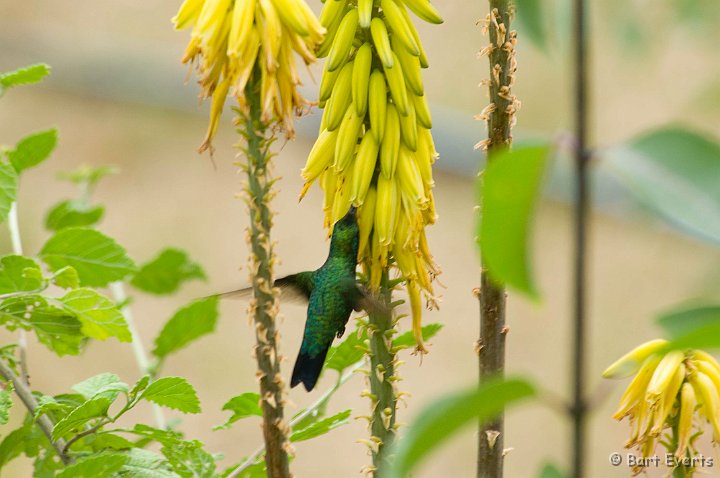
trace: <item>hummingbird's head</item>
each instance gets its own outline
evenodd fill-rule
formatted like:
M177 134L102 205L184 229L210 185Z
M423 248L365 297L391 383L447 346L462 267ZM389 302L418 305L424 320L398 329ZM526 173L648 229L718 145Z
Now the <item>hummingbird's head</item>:
M356 207L351 205L347 213L339 220L334 224L331 242L331 249L341 250L350 253L354 252L356 256L357 254L359 230L357 222Z

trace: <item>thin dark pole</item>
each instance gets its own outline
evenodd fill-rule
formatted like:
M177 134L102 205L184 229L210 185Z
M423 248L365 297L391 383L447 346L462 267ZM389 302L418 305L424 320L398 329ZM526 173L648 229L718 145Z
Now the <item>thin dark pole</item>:
M574 285L574 327L572 360L573 366L573 403L572 407L573 429L572 454L572 478L583 478L584 474L583 466L586 446L586 423L587 413L585 399L586 323L586 260L589 200L587 132L587 68L586 21L585 0L574 0L574 57L575 85L574 104L575 110L574 119L576 148L575 153L576 182L575 229Z

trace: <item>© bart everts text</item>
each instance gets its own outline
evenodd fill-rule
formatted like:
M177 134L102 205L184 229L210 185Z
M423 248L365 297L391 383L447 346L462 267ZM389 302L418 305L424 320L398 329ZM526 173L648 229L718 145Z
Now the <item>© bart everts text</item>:
M667 453L663 456L657 455L646 457L635 455L631 453L627 453L624 461L627 466L633 467L648 468L664 466L671 467L683 466L687 467L704 468L710 468L714 466L715 462L714 458L701 455L697 455L680 459L671 453Z

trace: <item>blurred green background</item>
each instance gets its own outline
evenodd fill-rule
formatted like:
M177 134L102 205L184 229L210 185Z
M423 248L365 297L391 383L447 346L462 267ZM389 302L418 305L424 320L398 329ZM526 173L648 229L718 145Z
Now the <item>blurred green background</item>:
M51 64L54 72L40 87L16 88L0 100L0 143L10 145L27 133L53 125L60 129L60 143L51 161L24 176L19 199L20 224L27 254L35 253L49 235L42 227L45 211L58 200L75 196L71 185L57 181L56 173L82 165L117 165L122 173L102 181L95 198L109 207L101 229L120 241L137 261L146 261L165 245L184 248L204 266L210 281L191 284L170 300L138 295L133 305L142 337L148 345L169 315L189 299L246 284L245 207L235 196L242 182L234 166L236 137L227 111L216 139L214 162L195 153L206 129L207 104L198 106L195 81L179 60L189 34L173 31L170 21L180 2L167 0L117 1L0 0L0 72L40 61ZM422 359L406 354L401 389L412 393L398 418L405 423L432 398L446 390L471 384L478 374L473 345L477 333L478 305L471 292L480 279L474 244L474 177L482 158L471 147L486 134L483 125L471 119L488 101L478 82L487 76L487 62L475 56L486 42L475 22L486 15L486 2L435 2L447 21L438 27L417 23L431 63L424 80L434 114L440 159L436 164L436 199L440 221L428 230L431 248L443 270L441 311L426 313L425 320L446 325L432 341L431 354ZM660 334L650 320L657 312L692 297L720 297L720 250L675 232L645 214L608 178L598 173L590 249L590 385L599 404L591 420L589 467L593 477L629 476L627 467L611 468L607 455L622 450L629 427L609 418L625 382L603 383L599 374L606 364L635 344ZM609 146L655 126L680 122L720 137L719 2L712 0L606 0L592 3L592 137L596 146ZM538 306L509 294L508 373L528 375L562 398L568 390L571 232L567 165L559 158L535 226L534 254L543 300ZM228 466L256 448L261 440L259 421L249 418L222 432L210 429L227 418L220 408L230 396L255 388L251 333L243 302L224 303L218 331L169 360L164 373L185 375L199 390L204 414L180 417L187 436L205 441L210 451L223 452ZM549 34L545 49L535 49L520 30L516 92L522 103L515 139L565 136L569 123L568 6L561 0L540 2L548 9L544 25ZM300 171L314 138L320 116L316 112L298 121L298 140L281 146L274 173L280 177L275 228L280 275L317 267L327 254L319 191L315 188L300 205L296 199L301 186ZM506 433L507 477L531 477L547 458L565 464L569 428L560 413L535 404L510 414ZM83 356L57 359L30 338L29 363L33 387L59 394L81 379L109 370L130 383L140 376L128 344L93 342ZM355 476L367 461L365 446L354 442L368 435L360 419L321 438L296 444L295 477ZM471 428L437 453L414 476L474 476L476 438ZM304 309L283 304L282 341L288 374L302 334ZM356 415L364 415L369 404L358 395L365 386L359 376L338 392L330 410L353 407ZM312 394L294 388L289 397L299 407L313 402L335 378L329 371ZM306 96L315 98L321 68L316 64L305 80ZM30 462L16 460L1 476L31 476ZM10 252L8 233L1 233L2 254ZM0 429L3 435L22 417L17 406L11 424ZM16 339L2 331L0 344ZM309 2L319 12L320 1Z

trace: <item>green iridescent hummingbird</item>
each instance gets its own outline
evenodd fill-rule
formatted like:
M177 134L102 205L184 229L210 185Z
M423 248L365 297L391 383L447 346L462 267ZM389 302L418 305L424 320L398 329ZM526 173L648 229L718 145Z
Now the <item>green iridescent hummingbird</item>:
M380 313L387 313L388 309L363 286L356 280L356 271L359 241L359 232L355 207L351 207L347 214L334 224L331 238L329 254L324 264L317 270L297 273L275 280L274 285L282 290L281 299L299 299L307 302L308 307L303 339L294 367L291 380L291 388L302 382L307 391L311 391L315 386L323 367L327 353L335 337L340 338L353 311L365 310ZM222 295L235 297L251 293L250 288Z

